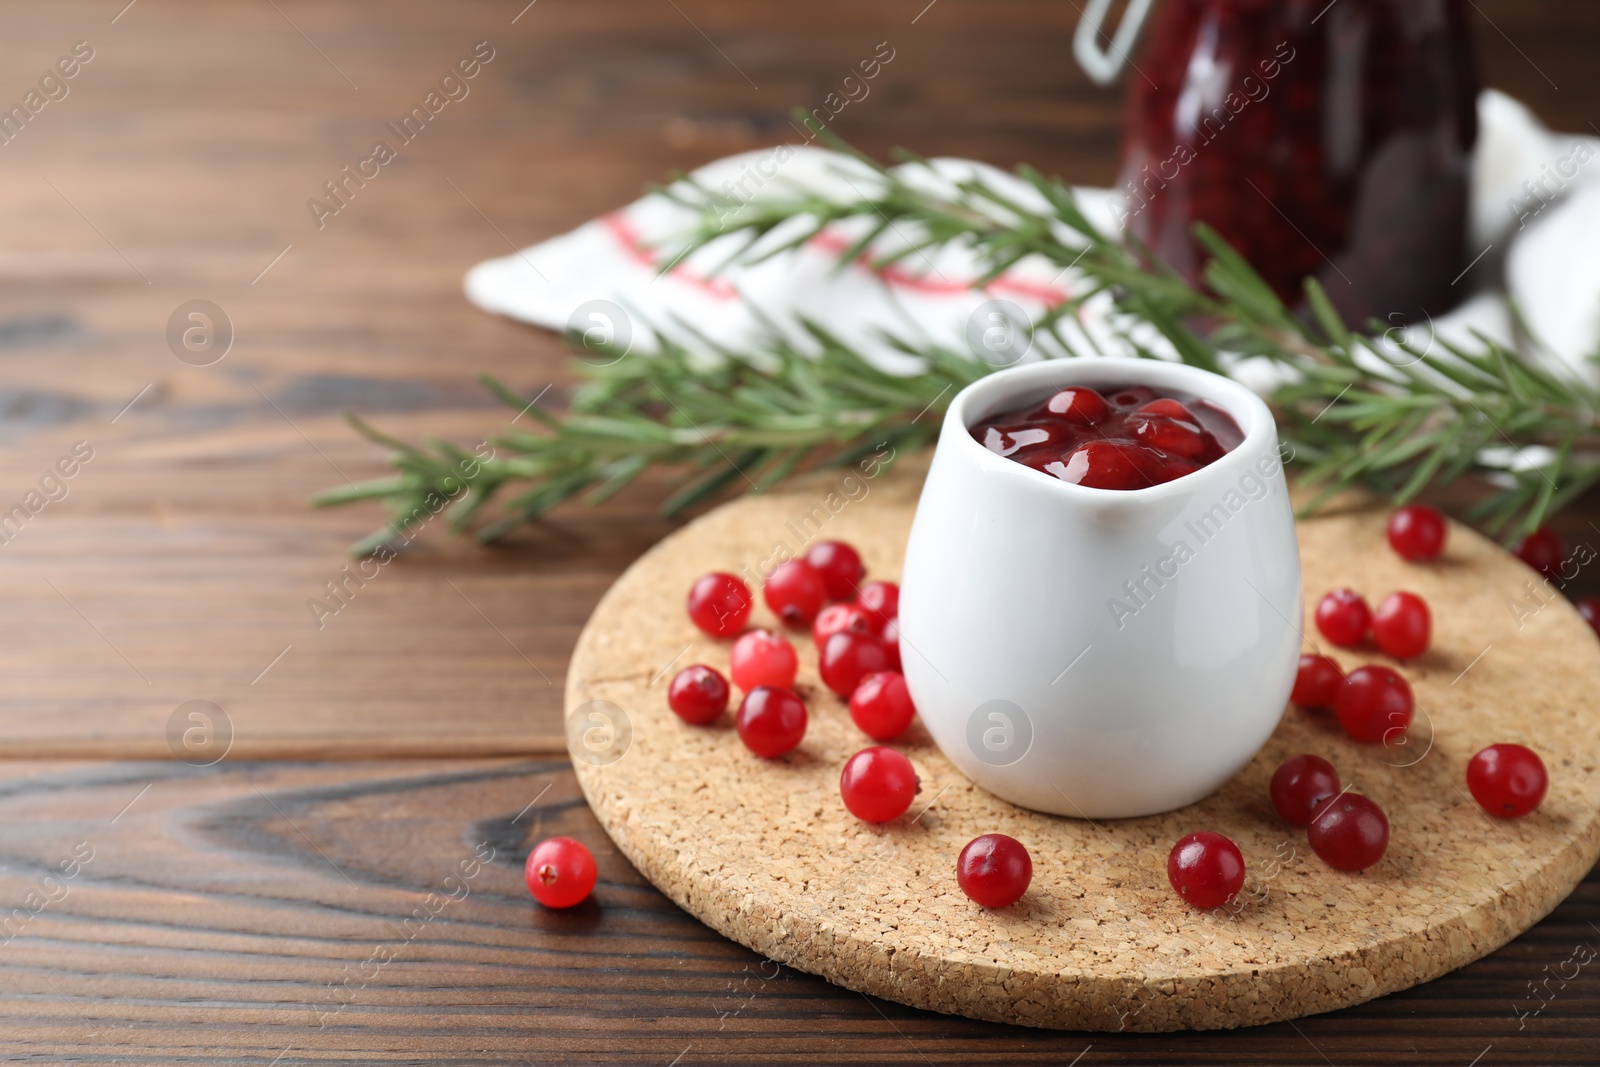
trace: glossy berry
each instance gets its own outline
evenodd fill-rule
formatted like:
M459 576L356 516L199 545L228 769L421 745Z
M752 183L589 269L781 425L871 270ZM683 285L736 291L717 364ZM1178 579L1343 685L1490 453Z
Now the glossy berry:
M689 666L678 672L669 686L668 703L671 710L686 722L697 725L708 724L720 716L727 708L730 692L728 684L721 674L709 666L696 664Z
M1548 774L1540 757L1530 749L1518 744L1502 743L1489 746L1472 757L1467 767L1467 782L1472 795L1487 813L1502 818L1516 818L1527 814L1540 806L1548 787Z
M557 836L545 839L532 850L525 864L525 880L533 897L544 906L552 908L569 908L588 898L597 880L597 867L591 852L580 842L570 838Z
M1186 836L1179 840L1170 852L1167 867L1169 882L1174 890L1190 905L1203 909L1219 908L1234 898L1242 887L1245 879L1245 864L1238 846L1226 836L1210 831L1200 831Z
M813 625L812 634L815 643L820 650L832 634L842 632L861 634L872 634L875 629L874 622L863 609L854 604L830 604L819 613Z
M793 692L787 688L757 687L749 692L740 703L736 718L736 728L741 740L750 751L766 759L787 753L799 745L805 734L807 726L807 712L804 702Z
M1314 708L1332 708L1345 678L1344 673L1333 659L1321 655L1303 654L1300 658L1297 673L1291 695L1292 702L1303 707Z
M822 541L811 546L805 554L805 561L812 565L823 578L827 599L835 601L848 601L854 599L865 572L861 558L855 549L846 543L835 541Z
M1308 840L1313 851L1330 866L1343 871L1361 871L1378 862L1385 852L1389 838L1388 820L1379 806L1364 795L1345 792L1326 802L1316 811L1309 825Z
M1387 525L1387 538L1394 551L1404 559L1414 562L1432 561L1440 555L1446 542L1448 527L1445 517L1435 508L1422 504L1410 504L1397 509L1391 516Z
M910 724L915 714L915 708L903 675L896 671L883 671L865 676L856 687L849 698L850 715L855 724L865 733L876 740L887 741L898 737Z
M717 572L703 576L693 584L688 595L688 611L691 619L698 628L710 636L720 638L732 636L744 628L754 604L748 586L737 577L726 573Z
M1135 415L1155 415L1175 419L1185 420L1192 423L1196 421L1192 413L1181 401L1171 397L1160 397L1140 405L1133 410Z
M1371 613L1366 601L1358 594L1348 589L1339 589L1326 594L1318 604L1315 615L1317 627L1328 641L1342 647L1353 647L1363 642L1369 633L1371 622Z
M881 637L890 655L891 669L897 671L903 670L900 646L899 625L899 619L895 618L888 621L883 630Z
M1032 860L1023 844L1008 836L992 833L979 836L965 846L958 857L957 878L959 886L969 898L986 908L1002 908L1014 903L1026 892L1032 877Z
M846 633L835 633L828 640L819 653L819 670L823 683L837 695L848 700L866 675L891 669L891 659L887 645L877 636Z
M842 772L840 783L841 795L848 810L858 818L870 823L883 823L897 818L908 809L918 790L918 779L910 760L898 751L882 746L876 746L859 751L848 760Z
M880 633L889 621L898 617L899 589L895 583L884 581L871 581L862 585L856 601L858 606L865 611L874 624L875 631Z
M1600 597L1587 597L1579 600L1575 603L1575 607L1580 616L1585 620L1598 636L1600 636Z
M1511 551L1523 562L1549 579L1554 580L1560 578L1560 570L1566 554L1565 546L1560 536L1548 526L1542 526L1515 545Z
M1110 408L1103 396L1095 390L1084 387L1073 387L1060 390L1047 401L1045 407L1048 412L1069 422L1084 425L1091 425L1100 421L1109 414Z
M1022 449L1029 449L1031 454L1054 445L1063 447L1071 438L1063 427L1036 425L1016 428L1011 430L991 426L984 431L982 442L987 449L1003 456L1014 456Z
M798 659L794 648L784 636L771 630L757 629L742 634L735 642L730 652L730 672L733 682L739 689L748 692L760 686L765 686L788 689L793 686L798 667Z
M1165 398L1137 408L1139 413L1151 413L1149 417L1134 422L1132 428L1134 440L1147 448L1156 450L1167 455L1192 460L1203 457L1214 441L1180 402Z
M1372 634L1375 642L1383 652L1397 659L1410 659L1420 655L1428 649L1431 639L1431 614L1425 601L1417 595L1407 592L1397 592L1389 595L1380 603L1372 619Z
M1398 743L1411 722L1414 712L1414 698L1409 684L1395 671L1385 666L1369 665L1351 671L1341 688L1333 710L1349 737L1365 743Z
M1157 482L1142 469L1147 452L1131 442L1095 440L1078 445L1061 462L1047 466L1047 471L1063 481L1089 488L1115 490L1132 490L1147 487Z
M788 627L808 627L818 615L827 597L827 591L822 574L813 566L804 560L797 559L782 563L768 575L763 588L764 597L768 606Z
M1294 826L1308 825L1319 805L1339 793L1340 787L1339 777L1333 765L1321 757L1306 754L1292 757L1279 766L1272 776L1270 787L1271 800L1279 815Z

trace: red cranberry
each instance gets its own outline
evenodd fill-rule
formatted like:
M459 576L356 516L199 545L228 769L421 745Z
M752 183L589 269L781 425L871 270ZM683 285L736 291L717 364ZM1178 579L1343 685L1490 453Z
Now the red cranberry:
M1338 794L1340 787L1339 777L1333 765L1321 757L1307 754L1290 758L1278 767L1271 778L1270 793L1273 805L1285 820L1296 826L1305 826L1310 822L1315 811L1323 802Z
M957 866L957 880L964 893L975 902L987 908L1002 908L1014 903L1026 892L1032 877L1032 860L1023 845L1007 835L992 833L982 835L969 842L960 853Z
M896 671L883 671L865 676L855 688L849 699L850 714L856 725L869 736L880 741L892 740L906 730L915 715L915 708L903 675Z
M1219 908L1234 898L1243 886L1245 875L1245 864L1238 846L1225 835L1209 831L1200 831L1186 836L1179 840L1170 852L1167 867L1169 882L1174 890L1192 906L1203 909Z
M1397 659L1410 659L1420 655L1428 649L1431 637L1431 616L1426 603L1417 595L1407 592L1390 593L1381 603L1372 618L1372 632L1375 642L1382 651Z
M746 695L740 705L736 718L736 730L745 746L760 757L771 758L789 752L801 743L807 728L807 712L804 702L790 689L757 686Z
M1576 609L1579 614L1600 637L1600 597L1589 597L1578 600L1575 605Z
M1086 387L1064 388L1052 396L1045 405L1046 411L1069 422L1086 425L1091 425L1105 418L1110 409L1103 396L1094 390Z
M1489 746L1472 757L1467 767L1467 782L1472 795L1487 813L1502 818L1516 818L1528 814L1540 805L1548 789L1548 774L1540 757L1528 747L1511 743L1501 743Z
M898 751L882 746L875 746L859 751L847 761L840 779L841 795L848 810L859 819L871 823L883 823L899 817L908 809L918 789L919 781L910 760Z
M764 597L769 607L788 627L809 626L821 610L828 594L823 576L814 566L802 559L795 559L781 564L768 575L763 588Z
M1326 594L1319 603L1315 615L1317 627L1329 642L1342 647L1353 647L1360 644L1367 637L1371 624L1371 613L1366 601L1358 594L1348 589L1339 589Z
M1132 423L1133 439L1147 448L1154 449L1169 456L1177 456L1192 460L1202 457L1206 452L1210 443L1209 435L1188 417L1185 409L1185 416L1176 418L1159 415L1149 415ZM1141 410L1148 410L1153 405L1146 405Z
M1553 581L1558 579L1561 566L1566 554L1564 543L1559 535L1548 526L1541 526L1515 545L1511 551L1526 564Z
M1049 445L1065 444L1069 436L1060 428L1038 426L1017 428L1009 430L991 426L986 429L982 442L987 449L1000 455L1009 457L1026 448L1030 453Z
M1304 654L1300 656L1299 665L1290 700L1301 707L1315 708L1332 708L1345 679L1344 673L1333 659L1320 655Z
M1346 733L1355 740L1367 743L1387 742L1392 738L1402 736L1412 720L1414 709L1414 698L1409 684L1397 672L1385 666L1369 665L1354 670L1346 678L1335 704L1335 712Z
M835 601L848 601L856 597L857 589L865 574L864 566L858 553L852 546L840 541L823 541L810 546L804 558L822 575L828 599Z
M1390 517L1387 527L1388 541L1395 552L1407 561L1418 562L1430 561L1441 555L1447 536L1448 526L1444 516L1436 508L1423 504L1410 504L1397 509Z
M887 647L877 636L846 633L836 633L828 639L819 656L819 672L825 685L838 696L848 699L865 676L892 668Z
M670 709L686 722L698 725L708 724L720 716L726 709L729 698L729 685L722 675L711 667L697 664L685 668L677 673L669 687L668 700Z
M898 618L899 589L895 583L878 580L865 583L861 588L856 603L872 621L875 632L881 634L888 621Z
M743 629L749 617L753 604L749 588L738 577L725 573L717 572L703 576L693 584L688 595L688 611L691 619L698 628L710 636L720 638L731 636Z
M1161 397L1140 405L1134 409L1134 414L1155 415L1187 421L1192 423L1196 421L1192 413L1182 402L1170 397Z
M525 879L530 892L539 903L549 908L566 908L576 905L588 897L597 880L597 867L591 852L581 843L571 838L558 836L545 839L532 850L525 864Z
M846 632L860 634L872 634L876 628L873 620L865 611L855 604L833 604L824 608L813 623L812 634L815 644L820 648L833 633Z
M734 684L746 693L760 686L792 688L798 667L798 660L794 648L786 638L772 630L756 629L742 634L735 642L730 653L730 671Z
M1127 442L1097 440L1083 443L1065 456L1063 460L1047 464L1045 470L1063 481L1090 488L1114 490L1129 490L1147 487L1156 483L1142 469L1142 456L1135 445Z
M1308 829L1309 844L1315 853L1332 867L1346 871L1361 871L1378 862L1385 852L1389 838L1388 820L1379 806L1364 795L1346 792L1324 803L1313 816Z
M884 627L881 637L890 655L891 669L897 671L903 670L900 647L899 618L889 620Z

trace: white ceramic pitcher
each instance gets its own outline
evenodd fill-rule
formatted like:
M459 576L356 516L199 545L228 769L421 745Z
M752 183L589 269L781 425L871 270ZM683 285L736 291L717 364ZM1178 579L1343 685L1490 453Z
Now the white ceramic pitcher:
M1271 734L1289 698L1301 647L1302 587L1294 524L1272 414L1258 396L1229 379L1184 365L1151 360L1061 358L1003 370L963 389L948 409L911 532L902 579L900 622L903 670L922 720L943 752L978 785L1009 801L1039 811L1086 818L1136 817L1182 807L1211 793L1243 767ZM1103 390L1134 384L1209 402L1229 414L1245 435L1240 445L1207 467L1174 481L1134 491L1093 489L1066 483L985 449L969 427L992 415L1040 403L1056 390L1073 384Z

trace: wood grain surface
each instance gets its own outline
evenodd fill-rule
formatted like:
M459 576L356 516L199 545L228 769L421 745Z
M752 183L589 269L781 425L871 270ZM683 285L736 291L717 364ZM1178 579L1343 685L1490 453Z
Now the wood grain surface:
M1592 878L1534 930L1499 952L1435 982L1343 1012L1222 1034L1083 1034L1026 1030L918 1011L844 990L757 956L712 932L647 886L597 826L565 761L228 762L204 771L167 763L0 765L0 820L6 827L0 886L10 901L36 891L44 905L0 949L0 1055L15 1061L143 1064L502 1063L755 1063L1036 1064L1220 1064L1496 1064L1593 1064L1600 976L1569 961L1578 945L1600 945L1600 882ZM554 832L579 837L597 854L601 880L591 902L565 913L529 905L520 867L533 840ZM85 856L69 879L58 865Z
M474 821L514 816L545 772L576 802L566 771L529 772L502 801L500 764L375 765L347 760L559 752L561 682L576 633L613 577L672 527L653 514L662 484L486 550L430 530L319 630L305 603L341 571L344 545L378 524L377 508L311 513L302 504L313 490L382 473L382 455L338 421L346 407L401 435L473 441L509 418L470 382L482 370L558 407L570 382L559 341L470 309L459 292L468 265L557 233L628 199L667 171L780 140L792 106L813 107L881 40L897 51L870 97L839 116L838 130L878 154L897 144L1009 165L1026 159L1077 182L1108 182L1114 172L1119 98L1090 86L1068 58L1074 6L1027 0L756 5L720 0L469 0L453 3L274 0L56 0L0 9L0 101L17 102L78 40L95 56L0 154L0 509L9 511L80 440L95 456L0 552L0 756L8 757L0 836L8 909L78 840L107 841L101 874L0 949L0 1057L65 1062L520 1062L770 1060L1070 1062L1088 1043L901 1010L794 975L759 985L761 962L671 908L610 855L599 907L571 918L538 913L497 865L502 926L451 919L450 966L396 960L382 1003L318 1030L308 1007L463 855ZM1483 963L1427 987L1339 1015L1209 1039L1098 1039L1081 1062L1355 1063L1591 1063L1599 1011L1590 970L1519 1031L1511 1012L1600 920L1593 881L1543 925ZM1600 110L1591 57L1600 10L1554 0L1481 0L1473 5L1486 77L1563 129L1584 129ZM497 50L464 99L449 108L320 230L305 205L478 40ZM230 760L214 768L36 760L169 759L168 724L180 703L213 700L234 725ZM203 368L178 361L164 336L176 308L199 298L222 306L236 334L226 357ZM254 789L276 799L361 888L345 883ZM1576 539L1600 510L1589 501L1563 521ZM564 815L597 850L605 841L576 806ZM161 780L115 825L108 821L145 782ZM415 818L398 821L392 805L415 794Z

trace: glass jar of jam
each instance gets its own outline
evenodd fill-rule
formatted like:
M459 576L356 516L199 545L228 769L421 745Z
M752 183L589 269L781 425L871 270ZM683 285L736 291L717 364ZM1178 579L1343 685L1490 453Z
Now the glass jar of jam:
M1363 327L1372 317L1394 323L1444 311L1463 295L1453 283L1464 267L1471 151L1476 138L1476 80L1464 0L1160 0L1129 83L1120 191L1127 197L1125 225L1158 257L1198 284L1207 257L1192 235L1195 222L1206 222L1245 257L1290 306L1303 305L1303 278L1316 276L1348 323Z

